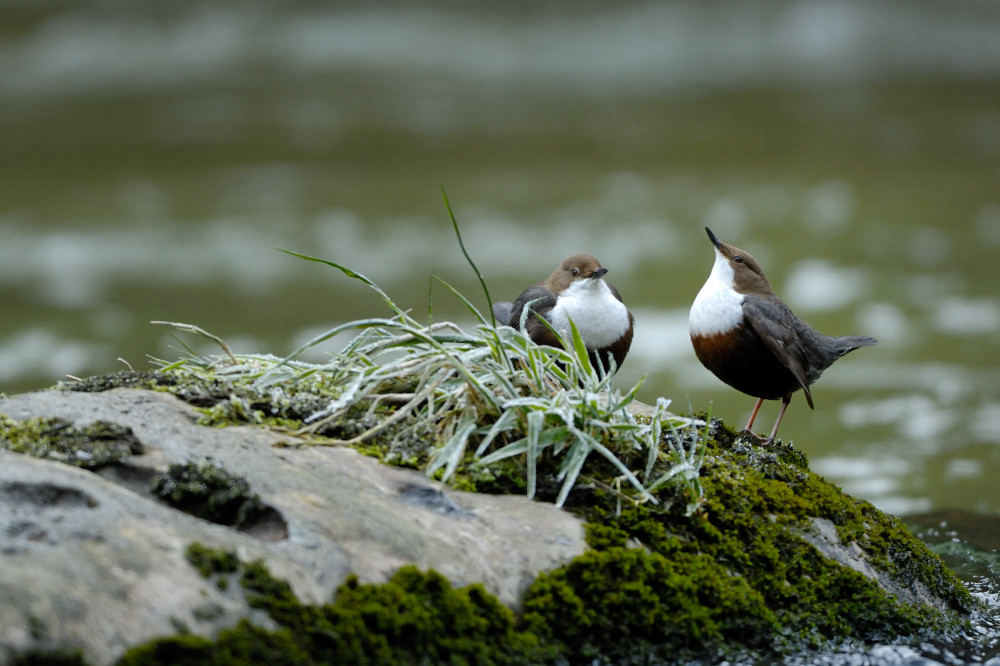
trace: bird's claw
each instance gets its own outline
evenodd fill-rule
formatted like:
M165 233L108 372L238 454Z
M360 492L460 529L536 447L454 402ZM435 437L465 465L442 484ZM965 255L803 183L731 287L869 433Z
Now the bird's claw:
M755 441L761 445L766 446L771 445L774 441L774 437L763 437L756 434L749 430L745 429L739 433L739 437L750 439Z

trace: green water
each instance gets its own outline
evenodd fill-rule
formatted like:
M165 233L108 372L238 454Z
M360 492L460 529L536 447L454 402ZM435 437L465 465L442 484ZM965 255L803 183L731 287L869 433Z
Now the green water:
M510 298L574 251L600 257L637 319L635 346L619 377L623 387L647 376L640 398L670 397L677 411L708 408L734 425L743 425L754 400L724 386L697 364L686 335L686 311L714 260L703 227L755 254L777 290L806 320L825 333L874 335L881 343L840 360L814 387L815 413L796 396L780 432L807 452L815 468L853 493L900 515L955 507L996 516L1000 508L1000 314L997 260L1000 234L1000 58L982 32L1000 20L988 4L971 4L954 16L932 5L838 6L780 3L710 8L684 3L566 12L557 8L448 8L363 10L321 5L285 11L183 3L140 10L109 5L44 7L13 4L0 12L0 216L0 389L9 393L45 386L67 376L149 366L147 355L174 359L181 351L155 319L194 323L225 338L239 351L286 353L314 333L346 320L386 313L378 298L336 272L277 253L276 246L344 262L380 283L401 305L425 312L431 274L442 276L486 308L452 235L439 189L446 186L469 247L496 298ZM903 38L875 38L897 24L895 12L908 19L913 43L932 50L911 59ZM437 288L433 316L471 322L460 304ZM947 61L950 34L980 55L978 61ZM813 50L796 27L834 36ZM769 430L776 404L762 410L757 429Z

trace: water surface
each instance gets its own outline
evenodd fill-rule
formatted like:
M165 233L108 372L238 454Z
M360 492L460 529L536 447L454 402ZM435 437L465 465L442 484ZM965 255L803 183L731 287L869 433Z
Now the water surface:
M957 508L995 517L1000 511L1000 272L1000 6L990 2L906 2L629 3L614 5L302 3L284 10L261 3L2 3L0 17L0 390L10 393L46 386L67 376L150 366L147 355L176 359L180 346L151 319L194 323L227 339L237 351L286 353L313 334L349 319L387 314L379 299L339 273L277 252L283 247L345 263L374 279L404 306L427 312L431 274L452 282L485 309L485 301L454 240L439 190L446 186L469 248L498 298L510 298L575 251L597 254L637 318L635 346L619 377L623 387L647 376L640 398L670 397L677 411L708 408L735 426L745 422L754 401L722 385L696 362L687 337L685 313L714 260L703 226L755 255L778 291L808 321L827 334L868 334L881 342L838 361L814 388L815 413L796 396L780 432L807 452L815 469L854 494L898 515ZM439 287L433 294L434 318L472 322L462 306ZM769 430L776 404L761 411L759 430Z

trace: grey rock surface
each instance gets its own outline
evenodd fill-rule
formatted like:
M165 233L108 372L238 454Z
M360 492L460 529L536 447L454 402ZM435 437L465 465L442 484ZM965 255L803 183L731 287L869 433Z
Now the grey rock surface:
M444 489L418 472L385 466L348 448L305 446L293 437L254 427L209 428L195 424L197 411L169 394L133 389L118 389L102 393L43 391L0 400L0 413L15 419L58 416L82 426L100 419L130 427L147 452L98 473L11 453L0 454L0 662L31 648L82 647L89 662L110 663L130 646L183 630L208 636L252 614L238 590L222 590L198 574L184 554L192 542L236 551L244 561L263 558L275 576L286 579L303 602L325 603L350 573L367 582L383 582L405 563L435 569L458 586L479 582L513 608L536 575L567 561L585 550L582 522L565 511L520 497L479 495ZM161 503L149 492L149 478L173 464L207 459L246 479L270 509L266 518L242 532L196 518Z

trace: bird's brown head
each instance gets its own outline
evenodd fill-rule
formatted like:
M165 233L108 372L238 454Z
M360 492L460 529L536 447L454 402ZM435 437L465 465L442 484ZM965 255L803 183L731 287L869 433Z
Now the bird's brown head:
M566 259L548 278L545 283L552 291L559 293L566 289L571 283L578 280L588 279L599 280L608 272L608 268L603 268L600 263L595 257L585 254L577 254Z
M757 261L747 252L734 246L721 242L707 226L706 231L715 248L717 256L717 264L721 261L727 262L732 271L732 286L738 293L774 294L773 289Z

